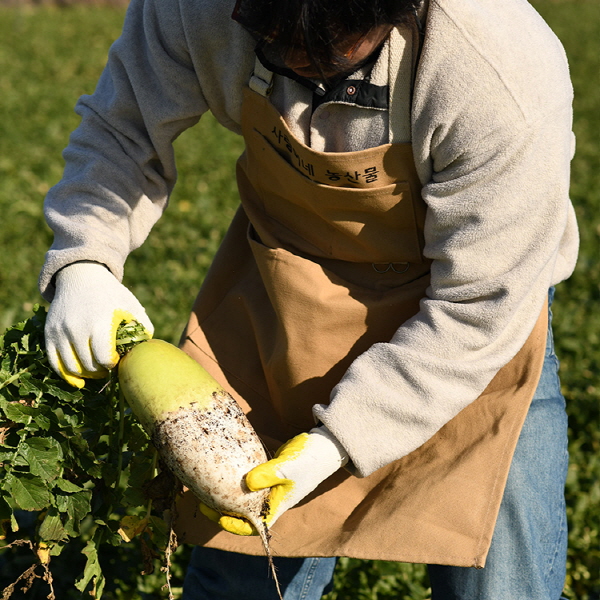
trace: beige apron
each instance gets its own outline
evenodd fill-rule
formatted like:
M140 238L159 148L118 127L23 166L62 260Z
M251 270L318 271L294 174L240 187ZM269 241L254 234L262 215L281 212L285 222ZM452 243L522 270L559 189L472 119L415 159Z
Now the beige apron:
M242 203L219 250L199 294L181 344L183 349L199 362L236 397L271 453L287 439L314 426L311 406L329 401L330 392L355 357L377 342L389 341L399 326L417 312L429 282L429 261L423 257L425 209L410 143L395 143L351 153L322 153L297 141L268 98L248 89L243 93L242 126L247 149L238 162L237 178ZM357 478L342 470L325 482L306 500L283 515L272 529L275 556L336 556L469 566L484 566L512 455L542 368L548 315L546 307L522 351L497 374L484 393L419 449L365 478ZM198 512L196 500L187 491L180 503L176 531L181 541L251 554L264 554L259 540L225 533Z

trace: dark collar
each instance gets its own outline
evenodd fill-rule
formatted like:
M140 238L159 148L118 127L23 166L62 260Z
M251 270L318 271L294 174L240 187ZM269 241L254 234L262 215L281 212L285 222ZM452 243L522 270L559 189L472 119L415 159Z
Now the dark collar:
M295 81L310 90L313 94L313 111L321 105L327 102L338 102L354 104L363 107L381 109L388 109L389 103L389 86L380 86L370 83L369 77L362 79L343 79L335 83L327 89L324 89L312 80L299 75L290 69L276 66L266 59L260 48L255 48L256 55L263 66L274 73ZM365 66L373 66L379 56L378 52Z
M339 102L349 104L354 104L361 107L381 109L388 109L389 101L389 86L380 86L372 84L366 79L346 79L339 82L331 89L325 92L325 94L320 96L313 96L313 111L321 105L328 102Z

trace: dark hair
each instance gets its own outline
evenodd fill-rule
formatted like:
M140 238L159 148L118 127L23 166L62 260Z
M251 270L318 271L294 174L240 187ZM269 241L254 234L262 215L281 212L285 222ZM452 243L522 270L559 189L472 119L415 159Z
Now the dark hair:
M334 45L349 35L367 33L373 28L383 25L397 26L410 21L420 3L420 0L238 0L236 11L238 19L257 39L266 40L271 48L284 55L293 47L300 44L304 47L312 64L318 71L322 71L321 65L337 66L341 72L345 69L344 60L334 55Z

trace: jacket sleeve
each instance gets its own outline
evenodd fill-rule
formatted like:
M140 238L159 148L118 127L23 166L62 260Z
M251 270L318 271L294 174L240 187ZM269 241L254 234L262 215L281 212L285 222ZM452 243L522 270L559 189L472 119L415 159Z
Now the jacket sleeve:
M54 233L54 242L47 254L39 282L42 295L49 301L53 296L52 276L62 267L78 260L92 260L106 265L118 279L122 278L124 261L131 251L141 245L164 209L177 177L172 143L182 131L196 123L207 107L189 52L178 4L175 0L153 1L133 0L129 7L121 36L111 47L107 63L93 95L81 97L75 108L82 121L72 135L64 154L66 164L63 179L48 192L44 207L47 221Z
M315 405L313 412L349 452L354 473L362 477L418 448L483 392L496 373L518 353L538 319L550 286L570 275L577 252L577 230L568 192L573 143L571 128L571 90L564 56L551 51L548 68L537 71L538 81L528 84L519 71L514 79L499 77L499 66L475 51L473 41L454 34L452 53L447 48L432 58L433 49L425 46L413 109L413 146L427 208L424 255L432 259L431 283L416 315L400 327L390 342L377 344L356 359L332 393L330 405ZM444 31L454 27L446 21Z

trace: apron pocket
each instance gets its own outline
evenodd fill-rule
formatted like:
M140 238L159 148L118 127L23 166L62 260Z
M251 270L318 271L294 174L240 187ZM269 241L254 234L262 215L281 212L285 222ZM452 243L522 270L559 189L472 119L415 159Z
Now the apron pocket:
M403 285L383 291L372 290L349 282L330 271L317 261L295 254L284 248L271 248L263 244L251 225L248 230L248 239L272 312L272 321L261 328L258 345L261 349L262 366L272 402L283 421L301 428L313 426L312 405L329 402L330 392L339 381L353 360L375 343L389 341L401 324L419 310L419 303L429 283L428 272ZM373 271L370 265L360 265Z
M306 176L298 177L299 171L286 160L256 131L256 143L248 146L244 169L251 185L244 205L261 238L274 247L281 245L317 256L364 263L423 262L422 250L424 246L421 223L425 215L417 215L409 181L401 181L378 187L337 187L316 182ZM248 166L255 163L257 152L272 165L269 177L261 176Z

